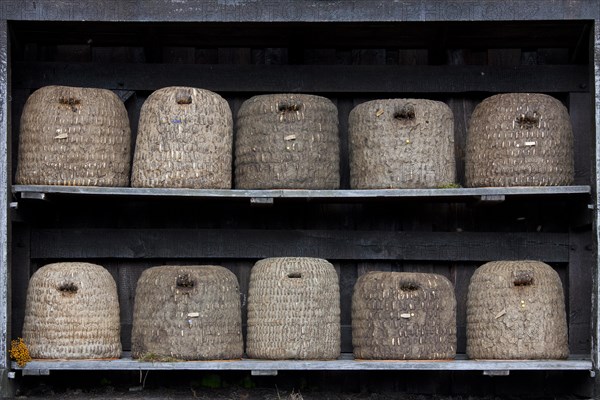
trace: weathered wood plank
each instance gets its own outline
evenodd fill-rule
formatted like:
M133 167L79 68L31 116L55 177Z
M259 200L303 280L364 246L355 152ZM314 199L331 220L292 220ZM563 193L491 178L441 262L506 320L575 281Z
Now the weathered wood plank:
M11 255L9 249L11 241L11 227L9 223L9 214L11 171L10 161L11 157L11 108L10 104L11 100L10 63L9 57L10 51L9 28L6 20L0 20L0 139L0 187L0 331L0 397L11 397L12 388L7 379L7 374L10 364L8 356L8 347L11 337L11 300L10 293L11 271Z
M570 232L570 258L568 270L568 292L567 302L568 306L569 336L569 350L574 353L580 353L589 352L591 347L590 341L591 321L590 319L592 303L590 297L592 290L592 275L595 257L592 251L592 242L593 238L589 235L589 231L578 231L574 230Z
M34 360L22 368L13 363L13 369L22 369L25 375L41 370L135 370L244 370L321 370L408 370L433 371L448 370L473 371L496 370L515 370L519 371L536 370L591 370L592 364L587 356L574 356L566 360L538 360L524 361L468 360L459 355L455 361L380 361L354 360L351 354L344 354L337 360L326 361L282 360L261 360L247 359L227 361L197 361L175 362L141 362L131 359L129 354L125 353L123 358L116 360L105 360L93 361L89 360L55 361Z
M14 185L12 189L14 194L21 194L22 198L27 193L36 193L78 195L111 196L174 197L221 198L295 198L318 199L358 199L362 200L380 198L393 198L432 197L441 199L459 197L467 198L494 195L517 196L532 196L589 195L592 187L585 185L574 186L522 187L466 188L430 189L392 189L370 190L279 190L207 189L142 188L116 187L51 186L47 185Z
M32 89L50 85L93 86L109 89L130 90L154 90L168 86L184 85L204 88L218 92L301 92L324 93L356 93L360 92L383 93L412 92L417 93L508 92L588 92L588 66L572 65L519 66L515 67L487 66L454 66L450 68L445 66L377 65L257 65L155 64L99 63L15 62L14 87Z
M201 229L33 229L31 235L31 257L39 259L140 258L207 258L252 259L281 256L308 256L336 260L399 260L480 261L500 259L534 259L552 262L567 262L569 255L568 234L556 233L466 232L409 232L375 231L313 230Z
M598 245L600 242L600 229L598 229L600 222L600 195L598 179L598 174L600 171L600 144L600 24L597 17L594 27L591 49L594 55L593 57L595 82L595 108L594 112L595 116L595 156L593 168L593 176L596 178L592 180L594 199L594 243L596 251L595 258L595 265L592 272L593 281L592 286L592 353L594 364L597 369L600 365L600 280L598 264ZM596 384L597 394L600 393L600 384Z
M340 158L340 188L344 189L350 187L350 176L349 163L350 165L349 156L350 156L348 130L348 118L353 106L352 100L347 97L339 97L336 103L338 113L340 140L339 144Z
M451 1L427 0L403 0L399 2L363 0L356 0L345 2L310 0L299 2L278 1L260 2L243 0L239 1L206 0L202 1L188 0L167 1L159 0L119 0L108 8L105 3L94 0L70 0L50 1L28 0L5 0L0 3L0 15L9 20L64 20L120 21L124 20L141 21L221 21L225 22L240 21L291 22L372 21L415 21L538 20L583 19L598 18L598 9L596 1L554 0L549 7L547 0L505 0L501 1L455 0Z
M13 338L22 336L22 328L24 320L26 297L27 290L31 273L30 248L30 229L28 225L24 224L15 224L13 231L13 243L11 256L13 261L11 275L11 314L12 332L10 332Z
M594 142L593 136L589 133L593 131L593 126L594 120L593 115L589 112L592 101L592 95L589 93L571 93L568 98L569 112L572 124L574 140L574 146L575 180L575 184L586 184L590 183L592 172L592 153Z

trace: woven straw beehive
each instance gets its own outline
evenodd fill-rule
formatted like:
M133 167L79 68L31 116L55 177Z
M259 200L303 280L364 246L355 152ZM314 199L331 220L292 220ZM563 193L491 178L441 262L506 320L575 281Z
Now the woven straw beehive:
M120 313L116 285L110 273L101 266L87 263L74 262L49 264L34 273L30 280L27 294L23 338L29 349L32 358L61 359L115 358L121 357L120 330Z
M442 102L420 99L391 99L370 101L359 105L352 110L349 117L350 169L350 186L356 189L419 188L431 188L454 184L456 177L455 167L453 114L449 107Z
M486 99L476 107L471 117L467 137L465 167L466 185L470 187L503 186L539 186L568 185L572 183L574 178L573 139L571 124L567 110L557 99L543 94L516 93L495 95Z
M248 304L248 318L247 353L250 358L273 359L334 359L340 356L340 299L338 277L333 265L323 259L297 257L271 258L258 261L251 271Z
M237 278L231 271L219 266L160 266L145 270L139 279L137 285L134 309L132 337L132 354L134 358L142 358L148 356L171 357L184 360L208 360L241 358L243 351L240 294Z
M132 174L132 187L158 187L212 189L231 189L231 174L233 127L231 111L226 100L217 94L207 90L187 87L167 87L156 91L148 97L141 109Z
M369 272L358 279L354 289L352 301L352 337L355 358L364 359L454 359L456 351L456 302L452 283L441 275L425 273L383 272Z
M467 354L470 358L481 359L559 359L568 357L568 347L567 328L563 289L558 274L549 265L536 261L498 261L485 264L476 270L469 285L467 305Z
M257 95L243 103L238 114L235 154L235 180L237 188L253 189L339 189L339 144L337 107L329 100L318 96L298 94Z
M102 89L82 88L58 86L48 86L35 91L28 99L22 112L19 141L18 166L16 176L16 184L37 185L115 186L129 186L131 136L127 112L122 102L113 92Z

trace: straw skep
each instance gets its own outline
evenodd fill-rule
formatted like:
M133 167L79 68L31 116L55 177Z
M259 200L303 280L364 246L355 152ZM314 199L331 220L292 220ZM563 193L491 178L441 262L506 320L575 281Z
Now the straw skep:
M468 292L467 309L467 356L476 359L562 359L568 356L568 338L563 288L558 274L549 265L536 261L498 261L485 264L477 269L471 279Z
M217 94L207 90L188 87L166 87L152 93L144 103L141 110L132 173L132 187L143 187L213 189L231 189L231 175L233 129L232 115L227 101Z
M322 259L298 257L260 259L254 266L251 272L248 303L248 318L247 353L250 358L273 359L337 359L340 354L340 298L338 277L333 265Z
M567 110L560 101L548 95L527 93L499 94L488 98L476 107L471 117L467 135L465 167L466 185L470 187L519 186L544 186L571 185L574 179L573 138L572 128Z
M359 189L431 188L455 184L456 176L454 145L454 126L452 110L443 102L421 99L389 99L366 102L356 106L349 114L350 188Z
M46 86L34 92L28 99L23 109L20 128L18 160L16 183L26 185L111 186L129 186L131 136L127 112L121 100L111 91L102 89L55 86Z
M229 270L220 266L205 265L207 266L164 266L149 268L142 273L137 284L134 307L132 338L132 354L134 358L169 357L184 360L202 360L235 359L242 357L243 348L240 295L237 277Z
M31 278L27 292L23 337L29 349L32 358L55 359L82 359L117 358L121 356L120 332L120 313L116 285L110 273L100 265L78 262L47 264L35 272Z
M329 100L319 96L300 94L275 94L255 96L243 103L238 113L235 153L235 182L237 188L250 189L338 189L340 184L339 169L339 144L337 107Z
M456 302L452 283L441 275L426 273L392 272L369 272L359 278L356 282L352 299L352 339L355 357L361 359L396 359L403 360L454 359L456 352Z

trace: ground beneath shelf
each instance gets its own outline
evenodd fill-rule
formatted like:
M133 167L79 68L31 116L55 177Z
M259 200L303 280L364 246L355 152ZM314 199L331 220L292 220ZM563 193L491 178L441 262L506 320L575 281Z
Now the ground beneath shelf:
M171 388L155 388L138 390L134 387L132 392L129 388L116 388L112 387L77 389L69 389L61 393L56 392L45 384L37 387L26 389L17 394L16 398L41 398L64 399L187 399L217 399L256 400L260 399L271 400L292 400L325 399L337 400L346 399L360 399L383 400L393 399L424 400L434 399L430 396L415 395L381 394L374 393L366 394L345 394L330 392L320 392L304 393L295 390L291 391L279 390L275 388L271 389L212 389L188 387L175 389ZM442 397L434 397L440 399Z
M127 388L117 388L110 386L104 387L68 389L63 392L57 392L47 385L39 385L35 387L24 388L17 393L16 399L26 399L49 398L61 400L70 399L147 399L151 400L158 399L205 399L257 400L261 399L268 400L390 400L482 400L517 399L529 398L534 399L551 399L579 400L586 397L572 396L535 396L530 397L512 396L486 396L482 397L472 396L451 396L396 393L342 393L327 391L319 391L315 392L298 390L280 390L276 388L246 389L235 388L213 389L187 387L177 388L155 388L131 391Z
M229 374L225 376L213 374L168 374L142 375L138 373L102 374L101 370L84 374L73 372L55 373L45 377L22 377L13 382L17 383L15 399L55 399L59 400L76 399L150 399L167 399L288 400L444 400L556 399L573 400L590 399L591 395L576 391L563 391L549 385L542 387L535 385L530 376L525 376L525 381L533 384L526 393L510 393L506 390L518 384L515 380L504 377L484 377L482 383L470 376L461 386L458 392L437 386L440 376L436 376L423 380L418 379L419 375L395 375L393 379L380 380L378 374L370 374L361 381L356 376L341 383L334 375L317 382L310 374L302 378L292 374L282 379L271 377L253 377L248 374ZM352 384L359 380L359 387Z

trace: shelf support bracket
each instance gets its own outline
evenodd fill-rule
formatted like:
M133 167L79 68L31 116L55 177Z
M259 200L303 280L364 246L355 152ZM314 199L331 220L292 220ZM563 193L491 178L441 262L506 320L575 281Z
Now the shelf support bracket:
M22 370L22 375L25 376L46 376L50 375L50 370L48 369L28 369L26 368Z
M278 370L251 370L251 375L254 376L277 376L278 374Z
M43 200L47 200L46 193L38 192L22 192L21 194L21 198L24 199Z
M495 204L500 203L505 201L505 195L482 195L478 197L479 203L486 204Z
M484 370L483 373L483 375L495 377L493 376L509 376L510 374L510 370Z
M272 197L251 197L249 202L253 205L273 205L274 203L274 198Z

